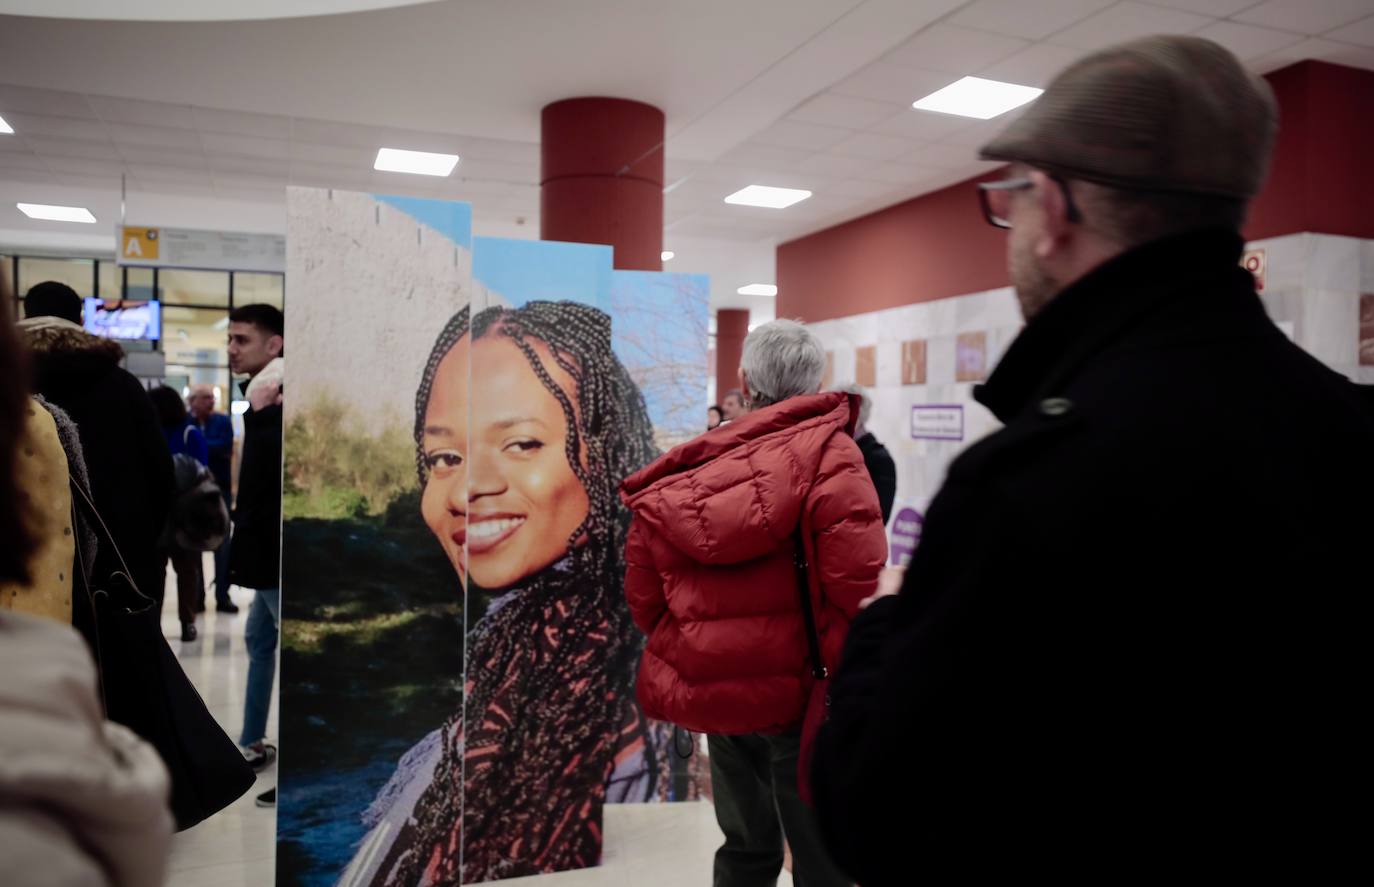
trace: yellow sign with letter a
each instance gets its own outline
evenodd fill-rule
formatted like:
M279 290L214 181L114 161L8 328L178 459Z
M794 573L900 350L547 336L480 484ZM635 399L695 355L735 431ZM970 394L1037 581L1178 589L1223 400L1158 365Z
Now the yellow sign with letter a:
M159 257L159 232L157 228L124 226L121 230L121 258L126 261L157 261Z

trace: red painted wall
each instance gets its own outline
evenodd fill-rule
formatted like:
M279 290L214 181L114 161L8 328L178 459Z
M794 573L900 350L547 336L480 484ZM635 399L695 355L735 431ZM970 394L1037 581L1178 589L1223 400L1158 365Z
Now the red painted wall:
M1006 235L984 223L975 191L976 178L778 246L777 250L778 316L818 321L1002 287L1009 283L1005 268ZM1374 149L1374 73L1310 60L1266 75L1280 104L1281 127L1267 188L1255 201L1245 234L1251 240L1305 231L1374 239L1374 166L1361 160Z

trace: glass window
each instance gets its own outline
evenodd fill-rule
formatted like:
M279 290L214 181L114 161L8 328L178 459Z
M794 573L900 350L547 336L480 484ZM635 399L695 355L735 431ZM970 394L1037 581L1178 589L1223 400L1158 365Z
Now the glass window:
M152 300L154 296L154 271L149 268L131 268L125 269L126 275L125 280L126 290L122 297L129 300L140 301Z
M157 277L159 300L165 304L201 306L227 308L229 304L229 276L228 272L196 271L165 269L159 271Z
M94 260L38 257L20 257L19 262L17 287L21 295L36 284L48 281L56 281L68 285L82 298L93 297L94 275Z
M122 284L123 278L122 269L113 261L103 260L98 262L98 297L104 299L117 299L122 297Z
M234 272L234 306L239 307L251 304L268 304L284 310L284 276L280 274L266 273Z
M168 365L168 375L172 374L171 364L217 368L228 365L227 344L228 312L223 309L203 309L163 305L162 312L163 339L161 343Z

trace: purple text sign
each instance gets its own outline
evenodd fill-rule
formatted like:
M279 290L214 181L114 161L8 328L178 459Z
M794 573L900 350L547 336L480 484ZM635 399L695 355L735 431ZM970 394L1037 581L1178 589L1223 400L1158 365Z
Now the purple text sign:
M964 437L964 405L931 404L933 405L913 405L910 423L910 431L912 439L962 441Z
M923 516L913 508L903 508L896 514L891 531L890 556L893 565L906 567L910 561L919 543L923 526Z

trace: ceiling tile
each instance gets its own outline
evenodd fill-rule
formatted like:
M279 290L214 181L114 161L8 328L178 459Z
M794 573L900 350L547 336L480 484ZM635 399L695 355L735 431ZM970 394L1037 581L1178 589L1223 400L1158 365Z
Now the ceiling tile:
M889 193L890 188L886 183L855 179L846 179L827 187L827 193L850 197L861 200L871 199Z
M60 176L65 173L103 176L116 178L126 171L126 166L117 156L114 160L65 157L51 157L47 160L50 171Z
M461 161L455 174L467 178L475 178L526 184L539 184L539 165L530 163L516 163L493 160L475 159ZM407 175L402 173L385 173L390 177Z
M865 158L875 160L890 160L910 150L913 144L909 139L881 134L864 132L856 135L830 149L830 153L853 157Z
M807 149L791 148L771 145L746 143L735 148L719 158L718 162L733 165L772 167L783 169L792 169L813 153Z
M1196 36L1214 41L1228 49L1243 61L1256 58L1303 41L1303 35L1230 21L1221 21L1208 26L1196 32Z
M148 125L134 125L121 124L109 126L110 133L115 143L121 146L145 146L163 148L173 148L198 152L202 150L201 136L195 130L166 128Z
M969 27L1008 36L1038 40L1075 23L1111 5L1115 0L1011 0L977 0L948 19L951 24Z
M166 194L181 196L212 197L217 195L208 178L202 183L150 180L138 178L135 183L137 187L131 186L131 190L149 193Z
M97 119L83 94L0 84L0 115L20 111L45 115L92 120Z
M55 136L90 141L109 141L109 135L106 125L100 121L67 117L51 116L21 112L15 113L9 112L0 106L0 113L17 133L26 135Z
M32 148L22 136L14 134L0 136L0 155L7 153L32 153Z
M863 178L862 172L874 165L873 161L859 157L823 153L815 155L798 165L798 171L837 178Z
M1269 0L1235 15L1237 21L1309 34L1322 34L1332 29L1348 25L1374 13L1374 5L1368 0Z
M192 130L196 129L196 120L191 106L108 96L88 95L87 100L98 116L108 123L126 124Z
M905 138L915 142L924 142L935 141L968 128L976 122L970 118L908 108L869 129L874 132Z
M289 174L291 164L285 159L253 157L238 157L223 155L207 156L207 162L216 181L223 177L253 176L285 181Z
M387 130L380 127L340 123L303 118L294 118L292 122L292 141L321 145L333 145L369 149L373 158L379 148L387 146L385 140Z
M224 182L216 182L214 191L217 196L224 199L255 203L283 203L285 199L285 185L255 187L246 183Z
M113 144L60 138L35 136L25 139L33 151L40 156L79 157L99 160L117 158L119 154Z
M970 160L977 161L977 150L1002 132L1013 122L1028 110L1030 106L1024 106L992 119L984 121L976 121L972 126L939 140L943 143L967 149Z
M1312 38L1251 61L1250 66L1263 73L1298 62L1311 59L1374 70L1374 49L1316 38Z
M118 149L120 154L130 166L143 166L149 168L164 166L182 169L192 169L203 170L208 169L204 156L200 152L150 146L124 146Z
M44 159L30 153L12 153L0 152L0 172L7 171L48 173L48 166ZM29 176L25 175L26 181Z
M541 160L539 143L521 142L506 140L465 137L458 142L458 152L463 159L480 159L501 160L510 162L539 163Z
M911 185L921 181L937 171L926 168L907 164L887 163L873 165L860 177L866 180L888 183L892 185L903 186Z
M912 151L897 158L896 162L943 170L961 167L977 159L975 150L962 145L943 143L933 143L919 146Z
M376 155L376 150L349 146L326 145L305 143L293 141L290 147L292 159L343 166L352 166L364 170L370 175Z
M884 60L921 69L964 75L997 62L1029 46L1029 41L946 24L937 24L925 29L886 56Z
M1363 46L1374 47L1374 15L1355 23L1331 32L1325 36L1329 39L1358 44Z
M247 136L240 136L211 133L202 133L201 138L204 150L208 154L233 155L282 159L289 159L291 155L291 145L288 141Z
M853 129L811 124L788 120L781 120L753 136L751 142L822 151L838 143L852 134ZM669 160L670 167L674 161Z
M1060 72L1083 55L1080 50L1047 43L1037 43L992 66L979 71L979 76L1022 85L1044 88Z
M1211 23L1215 19L1183 11L1136 2L1122 2L1048 38L1052 43L1087 50L1095 50L1134 39L1162 33L1189 34Z
M190 168L161 165L127 164L128 171L141 182L150 183L200 183L208 187L210 182L209 168Z
M788 116L789 120L806 123L862 129L889 117L900 107L894 103L883 103L847 96L827 93L816 97L798 107Z
M947 85L955 79L948 72L930 71L878 61L832 87L830 92L878 101L907 105Z
M276 139L289 139L291 135L291 121L290 117L227 110L193 107L192 110L197 130L208 133L218 133Z
M1151 5L1172 8L1218 18L1225 18L1247 8L1256 6L1261 0L1141 0Z

